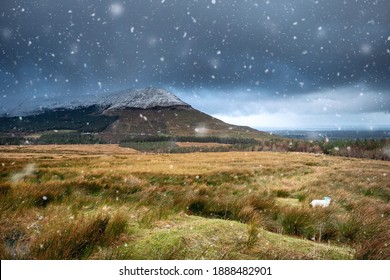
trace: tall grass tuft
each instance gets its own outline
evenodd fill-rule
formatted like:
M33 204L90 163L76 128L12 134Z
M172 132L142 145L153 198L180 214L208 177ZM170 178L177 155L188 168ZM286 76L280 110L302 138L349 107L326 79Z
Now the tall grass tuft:
M110 219L105 230L104 239L106 245L110 245L119 239L120 236L125 232L128 227L128 222L126 217L124 213L118 212L116 212Z
M251 248L255 245L259 238L259 233L258 224L254 221L253 221L249 223L247 227L248 238L246 244L248 248Z
M339 240L343 242L347 242L350 243L357 240L359 235L361 231L362 224L361 223L357 217L353 215L351 215L346 218L342 220L337 222L337 227L339 234Z
M365 205L361 205L362 211L353 215L351 219L357 220L360 226L355 238L354 246L356 251L356 258L361 259L370 259L374 260L385 259L390 259L390 229L388 226L388 218L389 214L385 212L390 210L383 209L385 213L380 214L375 208L366 204Z
M109 221L108 217L99 216L94 218L78 220L71 223L64 229L54 228L47 232L43 232L35 241L32 245L30 252L31 259L61 260L78 259L85 259L92 253L96 246L102 242L105 238L105 232Z
M266 211L267 209L271 209L275 205L275 201L274 197L264 194L254 194L244 197L241 201L241 205L244 206L248 205L252 207L253 207L254 210L259 211Z
M173 213L171 208L168 208L168 207L161 204L160 206L154 207L141 212L139 215L138 220L139 225L143 228L151 228L153 227L155 222L162 220L168 219L169 215Z
M240 222L247 223L254 220L258 220L260 219L260 215L253 206L248 205L243 207L240 210L237 215Z
M314 235L315 229L314 222L312 214L309 210L305 209L299 209L292 207L289 208L280 213L279 218L280 223L283 228L284 233L293 235L302 236L309 238Z
M290 192L288 190L282 189L277 189L275 192L276 196L282 198L286 198L290 196Z
M355 244L356 256L357 259L370 260L390 260L390 244L389 240L390 234L389 230L387 228L387 234L379 235L374 238L367 239L358 244Z

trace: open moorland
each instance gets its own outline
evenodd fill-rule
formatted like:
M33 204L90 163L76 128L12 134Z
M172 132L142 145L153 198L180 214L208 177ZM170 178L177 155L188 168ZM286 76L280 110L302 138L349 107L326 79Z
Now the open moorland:
M116 145L35 145L29 146L0 146L0 259L390 259L390 162L291 152L235 152L158 154L144 153ZM329 195L332 200L328 208L311 208L309 202Z

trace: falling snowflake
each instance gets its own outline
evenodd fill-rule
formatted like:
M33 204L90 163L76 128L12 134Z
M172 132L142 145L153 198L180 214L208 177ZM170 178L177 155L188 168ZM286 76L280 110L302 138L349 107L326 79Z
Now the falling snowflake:
M111 4L110 9L109 9L112 16L115 17L119 17L123 14L124 10L124 8L122 4L118 2L116 3Z

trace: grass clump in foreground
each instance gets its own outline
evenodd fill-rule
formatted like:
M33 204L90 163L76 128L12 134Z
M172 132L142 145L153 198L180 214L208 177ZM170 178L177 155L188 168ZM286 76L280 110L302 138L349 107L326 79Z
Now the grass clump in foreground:
M331 259L352 259L351 249L325 245L268 232L252 224L247 225L236 221L207 219L201 217L180 215L175 217L170 221L161 221L153 228L144 233L138 233L136 237L137 241L133 246L123 245L118 247L115 253L117 258L124 259L293 259L297 258L318 259L324 258Z
M25 155L22 151L8 152L7 157L0 157L0 258L5 259L352 259L390 259L389 238L389 221L390 209L386 195L390 187L387 177L390 163L378 161L367 161L303 154L273 153L225 153L176 155L124 154L100 154L94 153L72 154L51 151L49 158L37 147L37 153L30 149ZM332 195L332 205L326 209L309 207L310 200ZM31 161L35 165L27 174L20 174ZM363 190L375 190L368 195Z
M50 229L36 240L31 249L30 254L38 259L82 259L90 255L95 246L104 240L104 237L108 222L108 218L104 217L97 217L90 220L86 220L82 219L63 225L66 228L62 231L58 230L54 232L50 232Z

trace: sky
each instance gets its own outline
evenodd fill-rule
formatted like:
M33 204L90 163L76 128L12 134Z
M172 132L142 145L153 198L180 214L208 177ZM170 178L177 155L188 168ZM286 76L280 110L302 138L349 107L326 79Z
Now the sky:
M75 100L129 88L137 89L150 86L167 89L195 108L233 124L247 125L261 129L347 129L357 127L365 129L390 128L390 0L194 0L190 1L176 0L73 0L61 1L39 0L0 0L0 114L5 114L19 101L27 102L42 99Z

